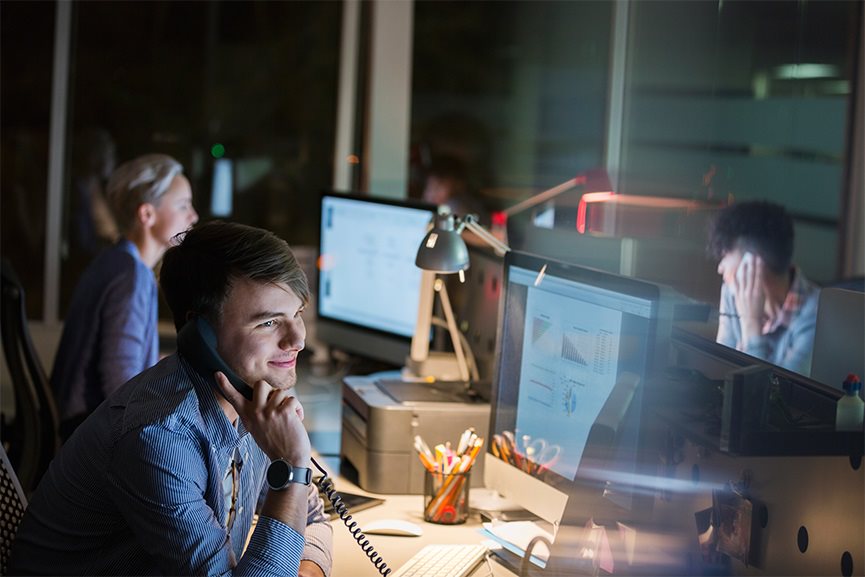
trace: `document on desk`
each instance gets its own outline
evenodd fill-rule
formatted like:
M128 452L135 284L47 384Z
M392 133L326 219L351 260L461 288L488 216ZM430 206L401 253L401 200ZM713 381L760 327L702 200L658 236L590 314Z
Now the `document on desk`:
M519 556L523 557L528 546L532 539L538 536L544 537L552 544L554 536L533 521L516 521L508 522L494 521L483 523L483 534L492 539L509 551ZM540 567L544 568L551 552L545 542L537 542L532 551L531 562Z

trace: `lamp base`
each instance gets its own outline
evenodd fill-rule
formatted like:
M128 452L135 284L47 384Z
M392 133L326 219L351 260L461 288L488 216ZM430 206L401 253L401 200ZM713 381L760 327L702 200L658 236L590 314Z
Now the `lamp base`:
M427 358L418 362L410 357L406 358L406 365L403 370L403 375L409 378L439 380L442 381L464 381L460 374L459 364L456 355L451 352L429 352Z

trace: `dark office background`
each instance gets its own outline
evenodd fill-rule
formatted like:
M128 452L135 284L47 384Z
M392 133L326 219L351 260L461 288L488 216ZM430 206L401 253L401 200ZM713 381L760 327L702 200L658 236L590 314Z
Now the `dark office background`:
M614 74L623 84L621 151L617 177L619 192L707 200L766 198L784 203L797 219L797 258L811 278L828 283L842 274L843 220L849 186L850 143L862 6L858 1L660 2L631 2L627 29L620 29L611 2L414 2L409 171L406 193L415 193L430 157L449 154L466 162L474 192L491 208L500 208L604 162L608 140L609 87ZM315 245L318 190L332 184L343 3L337 2L73 2L60 252L60 318L78 274L88 259L74 242L74 161L94 129L111 135L118 162L152 150L170 153L182 161L193 185L197 210L208 219L213 165L219 143L235 166L234 219L274 230L295 245ZM23 278L31 318L43 317L52 74L56 2L2 2L2 59L0 105L2 148L2 251ZM617 42L628 54L621 68L612 66L612 51ZM372 28L362 26L361 57ZM364 131L362 106L356 124ZM374 3L362 3L367 16Z

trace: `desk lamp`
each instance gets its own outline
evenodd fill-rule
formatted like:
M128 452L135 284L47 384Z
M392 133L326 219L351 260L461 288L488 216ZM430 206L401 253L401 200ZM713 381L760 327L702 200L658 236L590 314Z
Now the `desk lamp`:
M464 350L445 285L436 275L460 273L460 281L464 280L464 272L469 266L469 254L461 233L467 229L501 256L510 250L508 245L481 226L476 215L469 214L462 217L452 214L448 208L443 206L435 218L433 227L424 238L419 247L415 264L423 270L422 276L418 317L405 370L406 376L413 378L427 378L431 380L471 382L467 357L472 360L472 379L477 380L477 372L471 351L466 342ZM503 238L507 218L545 202L577 186L584 186L589 191L603 191L604 195L614 195L606 170L599 168L586 171L556 186L529 198L499 213L493 214L494 222L502 231ZM432 320L433 301L435 294L439 294L446 323L454 349L454 353L429 351L429 336Z
M445 284L436 274L460 273L460 280L464 279L463 273L469 266L469 254L461 233L467 229L495 250L497 254L503 255L511 249L478 223L477 216L470 214L461 218L451 213L447 207L440 207L432 228L423 239L417 252L416 265L423 270L418 317L406 369L410 376L438 380L460 380L468 384L471 377L477 381L477 371L472 360L473 375L469 375L469 364L466 357L466 352L473 359L468 344L463 350L462 335L458 330ZM449 334L453 344L454 353L429 351L429 336L432 320L433 299L435 294L439 295Z

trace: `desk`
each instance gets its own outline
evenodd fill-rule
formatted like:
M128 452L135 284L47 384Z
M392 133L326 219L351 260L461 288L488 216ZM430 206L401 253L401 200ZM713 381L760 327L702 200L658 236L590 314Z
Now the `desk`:
M374 496L385 499L385 503L351 515L362 528L365 523L378 519L401 519L413 522L423 527L423 535L419 537L407 537L376 535L368 535L369 540L391 569L395 571L427 544L460 544L479 543L485 539L480 533L481 521L479 515L473 512L466 524L447 526L424 522L422 515L423 495L378 495L364 491L341 477L335 477L334 482L337 492L354 493ZM342 522L337 519L332 522L333 527L334 559L332 577L375 577L380 575ZM514 573L494 559L489 560L495 577L514 577ZM482 563L471 575L475 577L484 577L489 574L486 562ZM325 459L329 471L335 470L335 459Z
M865 550L862 543L865 472L860 455L760 456L734 456L718 451L721 408L717 381L742 365L715 350L713 338L699 340L713 346L696 346L682 330L673 332L677 367L687 370L665 374L652 398L644 399L645 414L640 430L647 440L646 466L658 468L645 480L658 490L644 493L651 499L651 518L638 533L639 563L632 574L657 575L708 573L718 568L703 559L696 534L695 514L713 506L713 490L742 480L746 471L750 496L757 506L759 560L746 566L738 560L729 561L724 574L739 575L795 575L842 574L836 569L852 562L852 575L865 575ZM355 514L360 527L372 520L386 518L406 519L422 526L425 532L421 538L370 535L370 541L390 567L396 570L425 545L435 543L480 543L480 520L475 516L466 525L447 527L422 522L422 497L418 495L375 495L385 499L385 504ZM340 375L328 383L306 378L298 383L315 449L324 454L338 455L341 430ZM376 577L378 573L340 522L334 524L334 577ZM337 492L372 494L337 476L339 460L335 458L320 460L334 476ZM513 577L511 571L494 559L490 561L495 577ZM487 576L485 563L474 572L474 577ZM664 420L664 412L675 407L679 412ZM689 370L693 368L710 378L699 378ZM715 425L711 440L706 429Z

